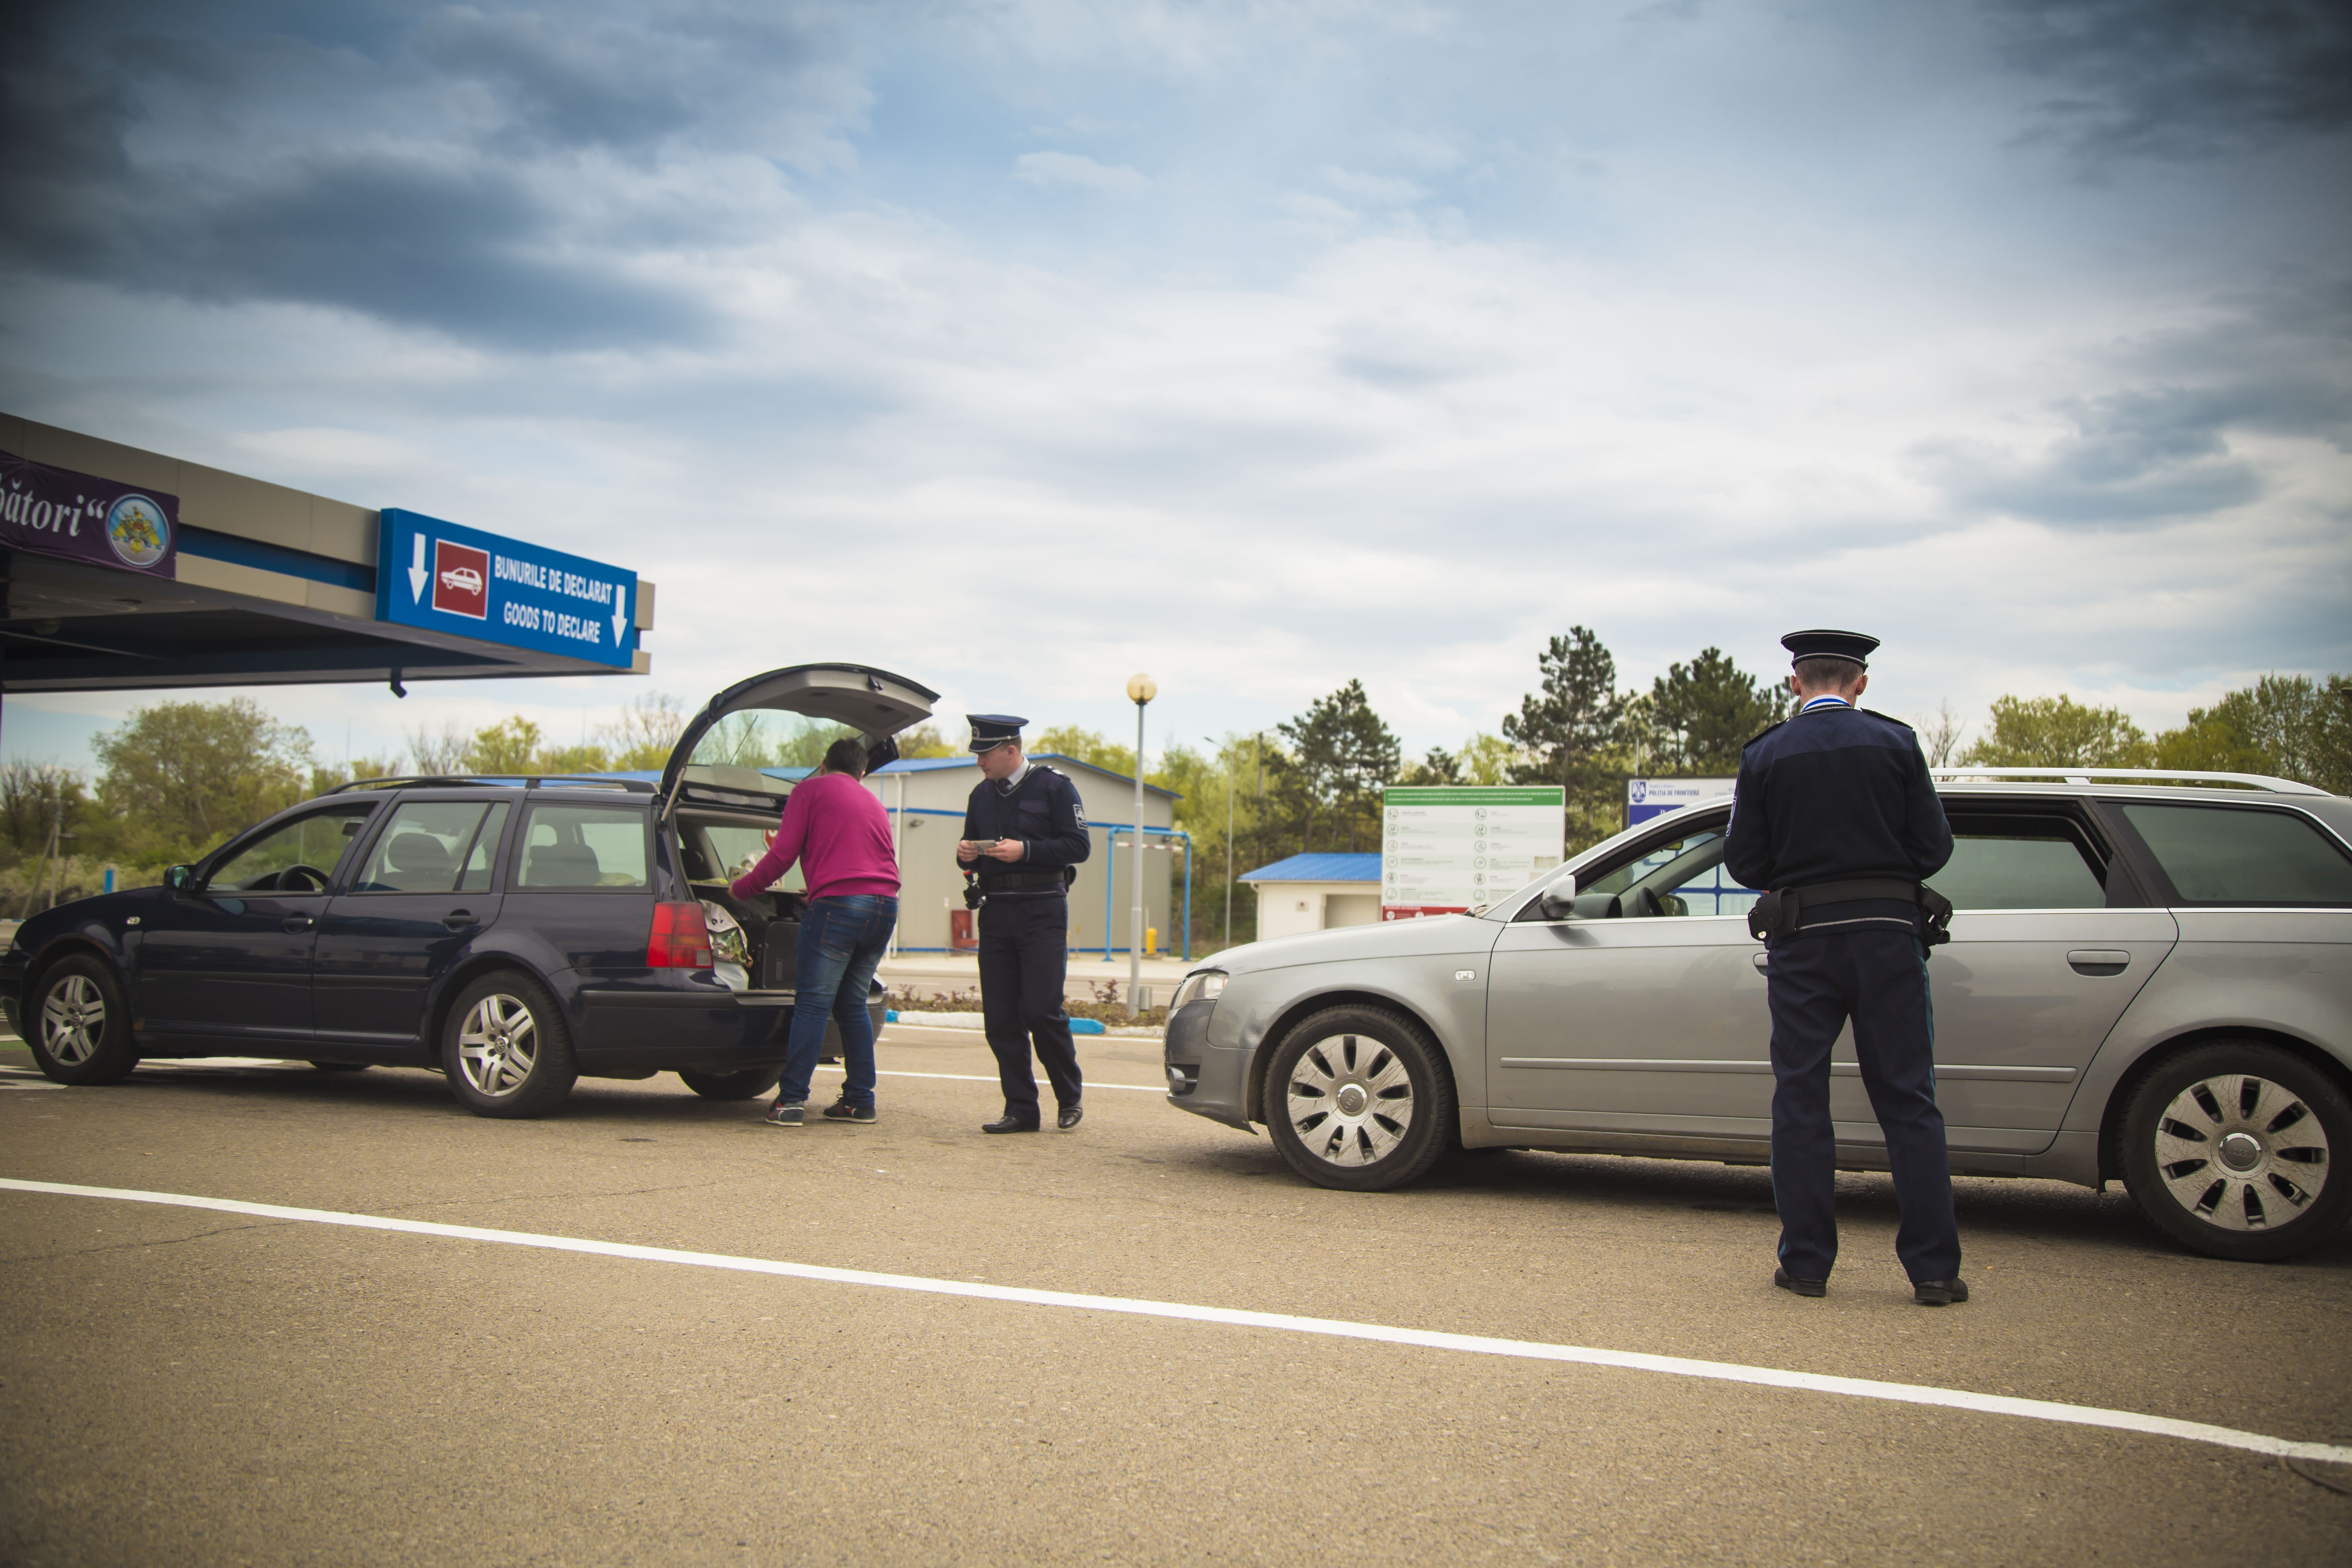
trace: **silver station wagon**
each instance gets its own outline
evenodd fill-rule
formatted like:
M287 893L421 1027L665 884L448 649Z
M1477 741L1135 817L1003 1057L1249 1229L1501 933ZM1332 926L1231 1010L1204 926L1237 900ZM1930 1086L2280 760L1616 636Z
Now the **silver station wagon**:
M1937 1090L1957 1173L2125 1184L2154 1225L2197 1251L2241 1260L2284 1258L2332 1235L2352 1205L2352 1174L2335 1176L2332 1158L2352 1141L2352 799L2255 775L1978 769L1937 773L1957 848L1932 885L1956 904L1951 940L1930 956ZM1291 936L1228 950L1192 971L1173 999L1164 1049L1171 1103L1246 1131L1262 1123L1294 1170L1326 1187L1378 1191L1415 1180L1452 1149L1532 1148L1766 1163L1772 1090L1764 951L1744 924L1754 896L1721 868L1728 797L1641 824L1481 911ZM1886 1152L1858 1074L1850 1028L1833 1054L1832 1107L1842 1166L1885 1170Z

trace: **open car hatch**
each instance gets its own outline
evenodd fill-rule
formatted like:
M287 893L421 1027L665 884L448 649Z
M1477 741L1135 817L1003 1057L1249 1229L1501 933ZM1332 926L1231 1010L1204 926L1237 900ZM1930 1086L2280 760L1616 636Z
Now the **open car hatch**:
M730 719L765 711L790 714L854 729L871 750L890 736L929 719L939 694L903 677L858 665L812 664L775 669L745 679L714 696L683 728L666 765L659 788L664 816L675 808L683 791L723 804L769 806L790 787L753 767L695 758L707 739Z

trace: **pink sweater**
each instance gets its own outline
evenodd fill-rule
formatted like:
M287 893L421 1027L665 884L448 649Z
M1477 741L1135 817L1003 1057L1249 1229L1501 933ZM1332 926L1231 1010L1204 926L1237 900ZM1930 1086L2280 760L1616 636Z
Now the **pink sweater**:
M847 773L820 773L800 782L788 795L772 845L755 867L730 886L735 897L745 898L763 892L798 859L803 864L809 898L866 895L896 898L900 887L887 813L878 799Z

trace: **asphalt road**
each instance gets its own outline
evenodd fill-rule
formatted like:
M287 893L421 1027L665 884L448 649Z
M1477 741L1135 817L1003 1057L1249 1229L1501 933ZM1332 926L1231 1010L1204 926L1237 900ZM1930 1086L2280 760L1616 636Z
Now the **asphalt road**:
M0 1563L2343 1563L2351 1552L2352 1467L2288 1462L2181 1439L1672 1375L829 1282L55 1194L0 1191ZM426 1072L151 1067L112 1089L0 1088L0 1176L268 1203L854 1268L1676 1355L2134 1410L2300 1439L2352 1440L2352 1237L2284 1266L2239 1266L2187 1256L2147 1229L2124 1197L2032 1182L1961 1183L1971 1303L1940 1311L1913 1307L1892 1254L1893 1202L1883 1178L1841 1176L1845 1258L1826 1300L1802 1301L1769 1287L1774 1224L1763 1170L1598 1157L1490 1155L1400 1194L1340 1195L1293 1180L1267 1144L1170 1109L1157 1086L1152 1041L1081 1041L1093 1093L1076 1132L986 1138L990 1082L886 1076L877 1125L767 1129L756 1106L702 1102L672 1079L583 1084L556 1117L518 1124L468 1117ZM891 1026L881 1051L887 1074L989 1075L976 1036Z

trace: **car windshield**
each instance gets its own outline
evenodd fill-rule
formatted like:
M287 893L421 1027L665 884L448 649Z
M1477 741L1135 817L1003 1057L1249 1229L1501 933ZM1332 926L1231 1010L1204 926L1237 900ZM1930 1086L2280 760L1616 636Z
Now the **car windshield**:
M1696 829L1680 837L1647 846L1633 858L1601 872L1588 882L1580 878L1576 905L1580 918L1706 917L1744 915L1759 895L1740 885L1722 867L1726 838L1719 824Z

